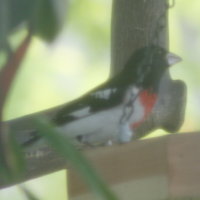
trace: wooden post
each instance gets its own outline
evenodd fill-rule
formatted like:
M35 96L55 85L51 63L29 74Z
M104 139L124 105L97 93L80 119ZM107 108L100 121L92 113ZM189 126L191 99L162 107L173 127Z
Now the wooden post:
M158 45L168 50L168 25L167 0L130 0L132 1L117 0L113 1L112 18L111 48L111 75L114 75L120 71L124 66L131 55L138 49L148 45L152 44Z
M200 147L199 143L200 139L200 133L191 133L189 134L177 134L156 138L137 141L124 145L101 148L90 151L86 151L85 154L99 172L110 185L113 190L118 194L119 199L128 200L132 199L147 200L192 199L200 199L200 156L199 158L200 151ZM87 186L85 184L78 176L76 172L70 171L69 176L69 188L70 200L94 200L95 198L88 190Z

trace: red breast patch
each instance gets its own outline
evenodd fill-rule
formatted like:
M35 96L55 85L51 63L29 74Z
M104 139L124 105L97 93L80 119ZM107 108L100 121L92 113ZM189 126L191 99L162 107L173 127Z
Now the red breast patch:
M138 121L133 123L132 125L131 123L131 127L134 128L134 129L139 127L146 119L151 112L156 102L157 98L157 94L155 93L153 93L147 90L144 90L139 93L139 100L141 104L142 106L143 104L144 110L144 115L142 119Z

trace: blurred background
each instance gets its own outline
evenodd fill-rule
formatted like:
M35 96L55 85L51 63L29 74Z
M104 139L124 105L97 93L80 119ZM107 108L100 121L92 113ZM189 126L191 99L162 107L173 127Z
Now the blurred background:
M109 76L110 56L110 34L111 12L111 0L71 0L66 19L66 25L53 43L46 43L35 37L19 71L5 108L4 118L7 120L48 108L64 103L80 96L87 91L106 80ZM175 7L169 10L170 51L182 57L183 61L170 69L173 79L179 79L184 80L188 88L186 113L185 120L180 132L189 132L199 130L200 96L199 77L200 71L199 67L200 59L200 21L199 23L200 15L199 10L200 4L200 0L187 1L189 0L176 0ZM38 197L43 200L63 200L67 199L66 188L65 170L24 183L24 185ZM0 190L0 199L5 200L13 199L18 200L26 200L25 196L17 186ZM22 28L14 32L10 38L13 46L16 46L26 33ZM155 136L166 134L163 130L158 130L150 135Z

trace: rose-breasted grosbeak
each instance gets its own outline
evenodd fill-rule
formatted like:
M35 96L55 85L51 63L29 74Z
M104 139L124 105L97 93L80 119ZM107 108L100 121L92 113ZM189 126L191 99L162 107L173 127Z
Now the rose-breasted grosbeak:
M142 125L142 124L151 112L157 100L157 94L161 78L168 67L180 61L180 58L158 46L152 45L140 49L132 55L121 73L79 98L67 104L55 109L54 113L51 117L52 121L63 134L69 134L75 138L78 143L85 144L90 144L92 145L98 143L99 138L107 140L115 138L119 142L129 142L134 136L134 131L137 127ZM28 138L25 144L31 144L39 139L39 136L37 136L36 131L32 130L30 138Z

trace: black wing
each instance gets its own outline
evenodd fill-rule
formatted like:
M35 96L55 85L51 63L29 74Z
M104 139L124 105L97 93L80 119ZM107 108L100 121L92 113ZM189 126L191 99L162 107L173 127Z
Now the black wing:
M67 104L63 107L60 110L56 115L53 120L54 123L58 125L62 125L63 124L68 123L81 118L86 117L99 111L108 109L113 107L119 104L123 101L124 94L125 92L125 88L114 86L110 84L108 82L98 87L90 92L86 94L82 97L71 102Z

